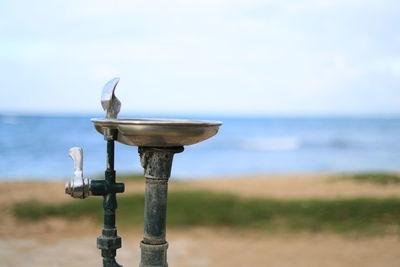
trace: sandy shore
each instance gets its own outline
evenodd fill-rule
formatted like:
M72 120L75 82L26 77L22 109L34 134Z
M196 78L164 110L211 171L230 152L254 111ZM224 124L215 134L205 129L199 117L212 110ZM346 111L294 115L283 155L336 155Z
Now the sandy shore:
M227 229L192 228L181 231L177 229L168 229L169 251L169 263L171 267L186 266L317 266L400 266L400 239L396 236L351 237L324 233L314 234L270 234L256 230L235 231ZM0 219L0 266L101 266L101 258L95 245L96 239L101 227L86 219L70 222L61 219L53 218L35 223L24 223L15 219L10 210L11 205L18 201L35 199L51 203L67 201L78 201L64 195L63 183L25 182L2 182L0 186L0 207L4 212ZM339 180L327 175L262 175L250 177L237 177L178 182L171 181L170 190L202 189L229 192L246 197L251 196L285 199L371 197L381 197L400 196L400 186L387 186L355 183L355 182ZM138 244L141 239L142 229L136 227L121 233L124 241L123 248L119 250L118 260L125 266L138 266L140 252ZM143 192L143 182L128 182L126 192Z

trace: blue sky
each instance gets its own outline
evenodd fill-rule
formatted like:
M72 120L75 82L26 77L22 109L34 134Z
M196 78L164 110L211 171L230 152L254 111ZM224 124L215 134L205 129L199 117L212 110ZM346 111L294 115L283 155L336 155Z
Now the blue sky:
M1 85L0 110L10 112L53 113L88 113L101 111L100 96L102 85L115 76L122 77L116 93L122 103L122 113L192 114L197 113L222 114L373 114L377 115L400 114L400 5L398 1L338 0L271 1L245 0L160 1L0 1L0 81Z

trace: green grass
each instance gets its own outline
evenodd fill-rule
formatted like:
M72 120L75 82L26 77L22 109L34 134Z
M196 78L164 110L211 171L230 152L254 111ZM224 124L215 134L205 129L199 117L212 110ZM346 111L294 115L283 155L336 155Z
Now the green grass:
M123 173L121 174L117 174L117 181L125 182L128 181L140 181L144 182L145 178L144 179L144 174L133 174Z
M370 183L383 185L394 184L399 184L400 182L400 176L395 174L385 173L359 173L361 174L348 175L344 176L343 179L356 181L359 182L366 182Z
M215 193L203 191L170 192L168 207L168 227L204 226L215 227L223 226L228 227L251 228L265 229L271 231L279 230L302 231L326 231L342 233L350 232L367 233L384 233L397 231L400 224L400 198L374 199L320 200L298 200L244 199L232 195ZM32 201L22 202L13 207L14 214L21 220L39 220L47 217L56 216L74 219L78 217L89 216L94 218L99 223L102 219L102 198L93 198L81 201L74 201L55 205L51 205ZM143 207L144 199L142 194L132 194L119 197L118 220L118 225L124 227L134 225L143 225Z

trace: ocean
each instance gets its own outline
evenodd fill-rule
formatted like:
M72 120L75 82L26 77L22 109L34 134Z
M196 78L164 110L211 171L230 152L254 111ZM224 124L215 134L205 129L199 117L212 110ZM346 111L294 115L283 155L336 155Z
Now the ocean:
M306 117L300 118L278 117L248 117L244 118L203 116L187 117L193 119L219 120L224 122L216 136L204 142L186 147L184 152L175 155L172 173L172 177L179 179L197 179L202 177L220 175L235 175L267 173L334 172L400 171L400 118L356 118L334 117L318 118ZM84 150L84 172L88 178L101 174L105 168L106 144L102 136L95 131L90 120L91 116L29 116L0 114L0 180L24 179L55 180L65 179L73 175L73 162L68 156L68 148L80 145ZM116 148L116 169L118 173L142 173L136 146L135 148L117 143Z

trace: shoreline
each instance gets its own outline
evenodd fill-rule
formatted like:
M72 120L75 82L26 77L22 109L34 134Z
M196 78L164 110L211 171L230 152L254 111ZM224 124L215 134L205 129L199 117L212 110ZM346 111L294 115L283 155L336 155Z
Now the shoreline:
M278 199L334 199L357 198L381 198L400 197L400 183L379 184L368 181L362 182L343 178L348 176L344 176L340 174L324 173L301 173L297 174L264 174L250 175L220 176L208 176L203 179L189 180L179 180L171 178L169 182L169 191L194 190L202 190L232 194L244 197L248 197ZM64 194L64 187L66 180L58 181L50 181L28 180L21 179L14 181L0 181L0 206L17 201L26 200L30 198L44 201L57 202L70 201L74 199ZM124 194L144 192L144 178L138 175L134 175L132 179L128 177L120 180L126 184L126 189Z
M272 266L285 266L314 267L327 266L338 267L363 266L368 267L389 266L397 266L400 252L400 242L397 234L379 235L343 235L327 232L270 232L255 228L239 229L220 227L195 226L182 229L169 226L167 232L167 238L170 243L168 252L169 264L176 267L199 266L263 266L267 262ZM20 201L38 201L49 204L85 201L74 199L64 193L64 181L0 181L0 207L4 212L0 219L0 247L6 247L2 254L2 263L6 266L19 266L24 267L33 266L101 266L101 258L95 244L96 236L100 233L102 226L88 217L67 219L56 217L51 217L36 221L20 221L13 215L12 206ZM208 179L179 181L171 179L169 187L171 192L197 190L202 190L232 194L246 198L265 198L282 200L315 199L379 198L400 197L400 184L376 184L344 179L339 175L324 175L314 174L273 175L269 174L249 176L221 177L209 177ZM133 265L140 260L139 242L142 238L142 227L137 225L132 226L119 228L119 233L123 238L124 245L118 252L118 261L128 266ZM131 180L124 180L126 187L126 194L142 194L144 190L144 180L135 178ZM71 262L70 258L81 258L79 263Z

